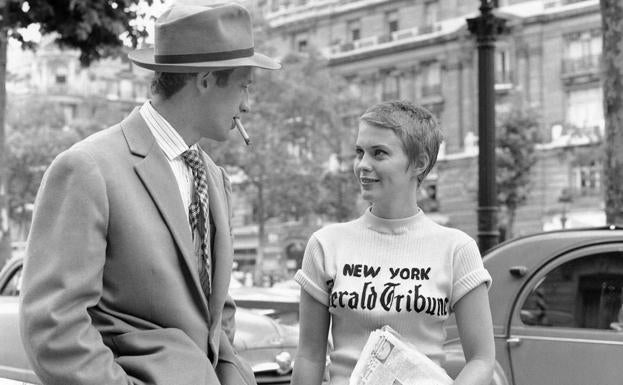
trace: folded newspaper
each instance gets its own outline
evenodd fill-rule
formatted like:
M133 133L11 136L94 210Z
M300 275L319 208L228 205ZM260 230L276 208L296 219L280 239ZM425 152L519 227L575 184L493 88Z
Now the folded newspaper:
M453 381L442 368L412 345L404 341L400 335L387 325L374 331L370 335L350 378L349 385L451 385Z

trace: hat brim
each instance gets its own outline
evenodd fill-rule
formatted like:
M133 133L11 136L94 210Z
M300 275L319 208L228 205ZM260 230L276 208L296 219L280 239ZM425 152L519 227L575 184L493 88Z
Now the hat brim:
M153 48L146 48L133 51L128 54L129 59L139 66L150 70L162 72L181 73L189 73L205 71L241 67L257 67L265 69L275 70L281 68L281 63L263 54L256 52L253 56L242 58L218 61L166 64L168 63L156 63L154 60L154 52Z

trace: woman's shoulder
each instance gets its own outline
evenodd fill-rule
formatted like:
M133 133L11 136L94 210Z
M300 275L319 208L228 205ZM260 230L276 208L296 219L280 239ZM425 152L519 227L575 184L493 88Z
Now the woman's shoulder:
M329 223L324 225L319 229L313 233L313 237L314 237L320 240L328 239L341 238L350 233L357 232L360 226L361 219L359 218L353 220L345 222Z
M430 232L430 236L433 238L439 238L444 239L444 242L449 242L454 243L460 246L464 245L471 242L475 242L473 238L465 232L457 228L445 226L428 219L430 222L428 228Z

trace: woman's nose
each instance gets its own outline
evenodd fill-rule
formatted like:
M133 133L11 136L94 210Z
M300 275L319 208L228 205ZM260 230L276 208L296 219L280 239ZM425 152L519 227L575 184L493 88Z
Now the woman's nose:
M367 171L371 170L370 162L369 161L369 157L365 154L360 158L356 158L355 161L354 167L356 171L359 170L363 170Z

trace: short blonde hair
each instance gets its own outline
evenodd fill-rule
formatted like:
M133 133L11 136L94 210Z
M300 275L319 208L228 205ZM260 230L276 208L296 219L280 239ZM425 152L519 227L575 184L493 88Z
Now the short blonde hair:
M425 152L428 156L429 163L426 169L417 176L419 186L436 163L440 146L444 138L440 125L434 115L425 108L405 100L393 100L379 103L368 108L360 118L360 120L376 127L390 129L399 137L409 160L409 166L417 164L419 155Z

